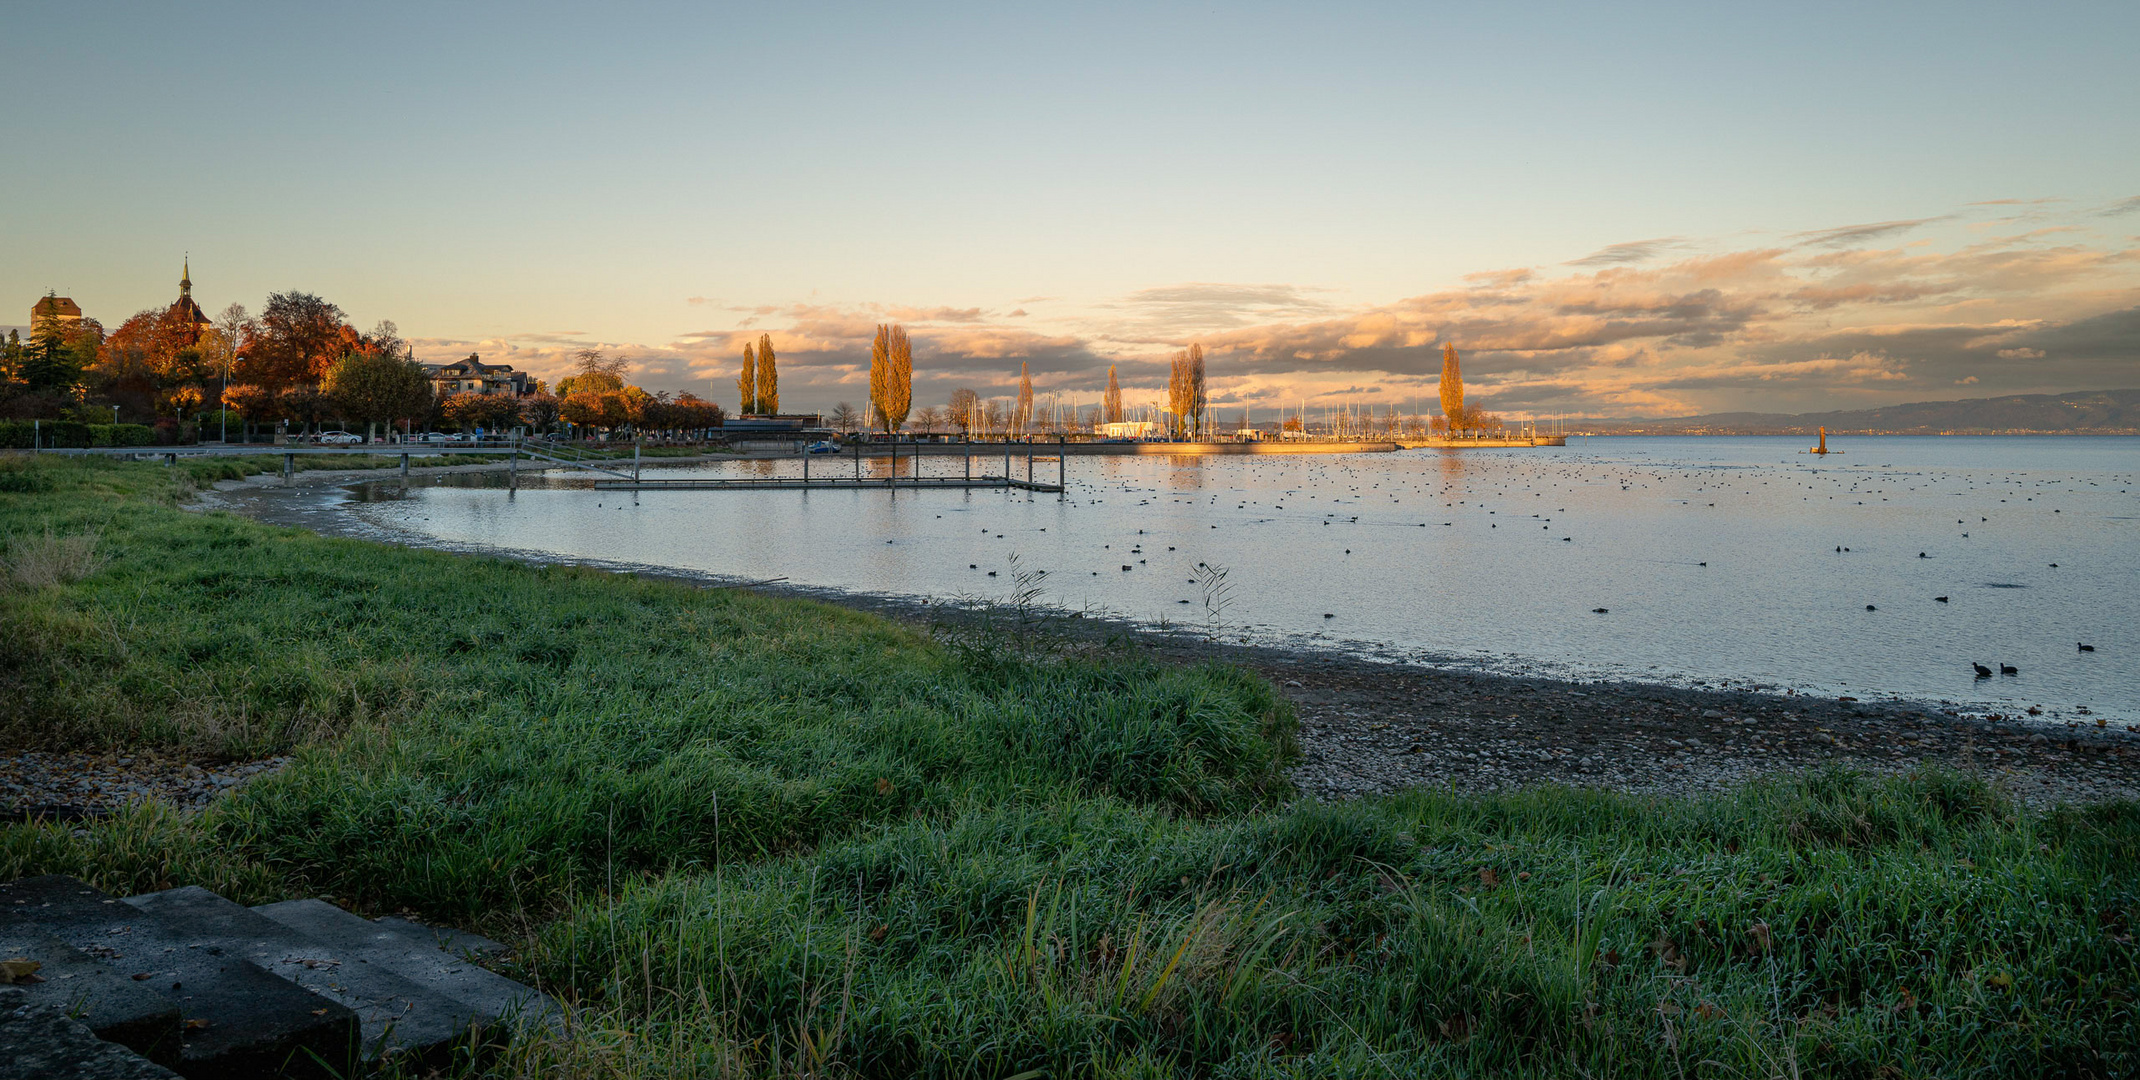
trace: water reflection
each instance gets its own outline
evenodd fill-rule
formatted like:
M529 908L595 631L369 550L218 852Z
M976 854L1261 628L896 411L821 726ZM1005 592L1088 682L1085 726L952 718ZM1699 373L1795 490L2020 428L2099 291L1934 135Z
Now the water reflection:
M622 493L591 490L586 479L524 473L518 498L504 499L497 474L365 486L355 512L380 527L471 543L855 590L944 597L1001 593L1009 554L1049 572L1048 600L1064 608L1108 611L1155 623L1205 620L1200 592L1190 581L1199 562L1226 567L1237 592L1228 633L1308 638L1348 648L1655 678L1738 679L1857 695L1887 691L1995 705L2140 716L2140 502L2135 441L1918 439L1854 440L1849 465L1805 459L1796 439L1602 439L1560 450L1441 450L1346 456L1071 458L1067 497L991 491L850 490ZM799 459L738 461L656 472L664 476L800 476ZM963 458L901 458L900 475L959 475ZM853 457L828 455L809 461L812 476L854 475ZM2022 675L1976 683L1969 662L2017 664ZM862 461L865 477L887 477L888 458ZM1001 473L1001 456L973 459L975 473Z

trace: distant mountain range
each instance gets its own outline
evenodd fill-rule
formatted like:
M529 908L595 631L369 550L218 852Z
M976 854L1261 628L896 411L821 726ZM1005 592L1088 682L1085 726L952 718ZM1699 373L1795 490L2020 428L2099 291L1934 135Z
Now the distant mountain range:
M1601 434L1809 434L1821 426L1836 434L2140 434L2140 389L2025 395L1904 404L1873 409L1796 414L1738 412L1667 418L1572 418L1562 422L1568 431Z

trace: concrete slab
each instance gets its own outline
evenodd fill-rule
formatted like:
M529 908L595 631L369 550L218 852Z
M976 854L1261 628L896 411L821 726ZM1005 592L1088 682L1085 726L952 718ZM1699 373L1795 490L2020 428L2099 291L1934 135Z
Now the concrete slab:
M0 924L0 959L25 959L42 965L35 974L41 981L15 987L28 1005L55 1007L91 1030L98 1038L119 1044L162 1065L173 1068L179 1063L182 1040L181 1013L176 1003L148 988L143 980L135 979L50 935L31 931L27 924L11 922Z
M415 980L409 980L365 951L347 949L342 943L325 941L196 886L126 898L123 902L187 928L201 943L226 949L303 988L352 1010L360 1023L362 1055L368 1062L390 1057L422 1061L449 1058L452 1047L478 1019L476 1008Z
M0 884L0 907L13 925L33 927L127 974L147 973L143 985L176 1003L187 1027L178 1071L190 1077L348 1076L356 1070L359 1024L353 1011L262 969L215 937L104 894L71 877L43 876Z
M99 1039L86 1025L69 1018L62 1009L46 1004L33 1004L24 986L0 986L0 1080L176 1080L177 1074L117 1044Z
M330 945L346 958L359 959L387 968L408 979L467 1005L474 1023L486 1026L502 1022L552 1023L563 1018L563 1010L552 998L479 966L465 957L441 947L441 940L468 947L477 941L495 951L503 947L485 938L393 919L369 921L320 900L306 899L266 905L253 909L264 916Z

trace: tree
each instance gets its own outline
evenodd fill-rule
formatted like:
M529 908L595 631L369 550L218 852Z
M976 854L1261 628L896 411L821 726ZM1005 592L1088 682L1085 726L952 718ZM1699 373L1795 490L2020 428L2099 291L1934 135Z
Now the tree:
M315 385L299 385L283 391L275 399L275 408L283 416L300 423L302 431L308 433L331 411L332 403Z
M944 413L942 409L933 406L923 408L916 416L917 423L923 432L933 434L944 422Z
M241 368L247 381L259 383L278 393L295 386L315 384L357 337L352 329L346 338L343 311L314 294L291 292L272 294L244 350Z
M1103 423L1113 424L1122 422L1123 418L1122 398L1115 365L1110 364L1108 371L1107 384L1103 399L1102 414Z
M755 346L747 342L744 348L742 365L738 375L737 382L739 397L739 415L754 415L760 411L757 406L757 366Z
M1192 344L1189 349L1177 354L1172 363L1169 385L1169 411L1173 413L1178 433L1189 434L1200 432L1202 415L1205 409L1205 362L1201 344Z
M890 329L889 324L879 324L871 345L869 399L870 420L874 424L884 425L883 419L888 413L887 405L891 376Z
M628 361L621 356L611 357L598 347L584 347L574 352L573 357L578 374L582 376L607 376L617 386L623 386L623 376L628 368Z
M549 430L560 418L560 400L555 394L540 390L522 400L522 413L531 428L539 432Z
M368 438L375 435L378 424L427 416L434 403L432 384L421 364L386 351L350 353L336 362L321 385L343 417L366 422ZM509 400L509 395L487 395Z
M1440 401L1444 417L1451 430L1464 430L1465 411L1463 390L1458 353L1452 343L1445 343L1439 386Z
M760 411L766 415L777 415L780 408L776 356L770 334L761 334L758 345L757 393L756 400Z
M1033 389L1028 365L1022 361L1018 394L1013 419L1014 426L1020 434L1024 434L1031 426L1034 409Z
M972 389L960 388L951 394L947 408L951 424L963 434L970 434L978 420L979 404L979 397Z
M841 400L835 407L830 416L830 420L835 428L844 433L851 433L854 429L859 415L850 403Z
M24 348L20 368L21 376L31 392L66 395L75 393L85 372L95 361L105 338L101 326L95 319L84 318L70 322L49 314L38 319L33 326L30 340Z
M895 324L891 327L890 348L891 388L887 401L890 425L894 430L906 422L912 407L912 351L910 338L902 326Z
M443 418L466 429L481 428L487 431L495 431L509 426L520 417L520 401L510 395L461 392L448 396L439 406Z

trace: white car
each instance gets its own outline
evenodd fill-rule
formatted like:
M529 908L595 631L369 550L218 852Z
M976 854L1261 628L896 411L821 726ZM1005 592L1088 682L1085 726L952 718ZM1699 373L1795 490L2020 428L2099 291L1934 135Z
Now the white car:
M363 436L358 435L344 431L328 431L320 434L316 441L322 445L359 445L365 441Z

